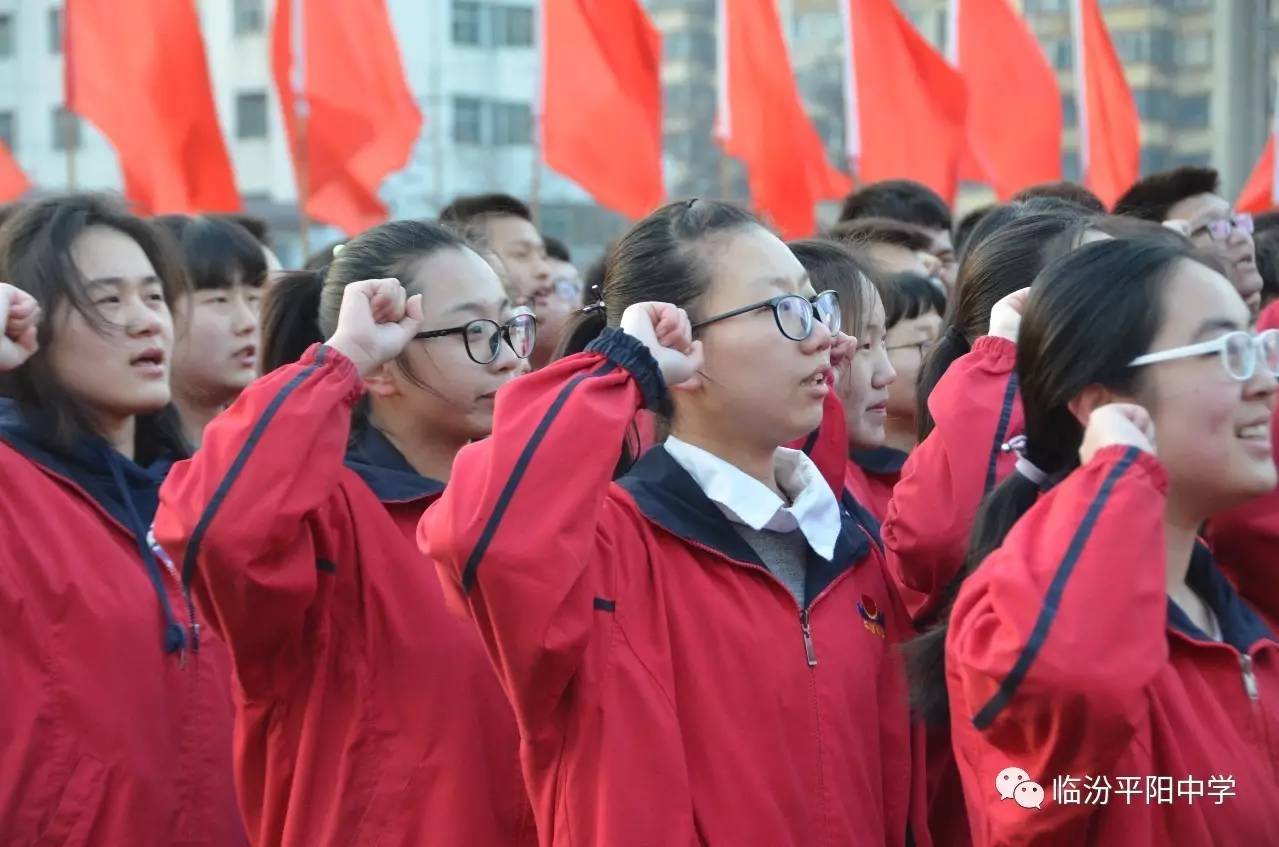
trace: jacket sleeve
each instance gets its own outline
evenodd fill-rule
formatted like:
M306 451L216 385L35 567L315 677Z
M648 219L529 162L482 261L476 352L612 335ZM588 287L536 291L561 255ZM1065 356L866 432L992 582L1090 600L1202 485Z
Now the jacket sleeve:
M947 675L956 740L974 730L981 734L987 754L978 762L969 761L989 786L1003 767L1017 765L1041 782L1059 775L1104 774L1146 718L1147 687L1168 661L1163 517L1166 475L1157 458L1136 448L1119 445L1105 448L1032 507L961 589L952 613L946 647ZM1021 808L1000 810L998 795L986 792L992 815L1025 814ZM957 755L972 757L973 750L957 749Z
M593 622L617 600L616 568L619 558L635 555L640 541L617 499L608 495L625 431L642 405L656 409L665 397L665 384L654 359L640 341L612 328L581 353L514 381L499 392L491 437L465 447L457 457L447 490L423 517L418 530L419 547L435 561L446 593L473 617L527 739L536 735L557 707L590 646Z
M910 613L917 620L931 613L950 581L962 566L976 515L983 497L1011 472L1016 458L1000 450L1005 441L1024 427L1015 371L1016 345L1005 339L989 336L978 339L971 351L951 364L927 401L936 427L911 453L894 488L881 531L888 555L890 574L899 582Z
M1279 488L1225 513L1214 517L1208 526L1207 537L1222 568L1235 583L1240 594L1267 618L1272 627L1279 627L1279 572L1275 569L1276 553L1279 549ZM1279 416L1272 423L1273 456L1279 457Z
M251 696L269 686L276 661L299 643L306 616L317 597L317 570L338 567L340 542L350 517L335 505L353 406L364 390L355 366L337 351L316 344L296 364L281 368L250 384L231 407L206 427L202 446L194 458L176 465L163 486L155 526L156 538L181 569L183 582L208 620L231 648L240 685Z

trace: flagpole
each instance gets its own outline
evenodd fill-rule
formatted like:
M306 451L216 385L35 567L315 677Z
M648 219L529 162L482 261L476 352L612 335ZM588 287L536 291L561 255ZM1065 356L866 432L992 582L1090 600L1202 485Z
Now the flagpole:
M293 115L296 136L294 154L296 169L298 199L297 204L301 260L298 265L303 264L311 254L310 243L311 222L307 208L309 197L309 157L308 133L309 105L306 95L306 79L304 13L305 0L291 0L293 13L291 38L293 63L292 67Z
M64 97L63 114L61 118L65 144L64 144L66 179L66 192L74 192L77 186L76 150L78 146L78 128L74 114L71 109L73 75L71 65L72 55L67 16L65 9L62 13L62 40Z
M534 18L535 31L534 36L538 51L538 67L531 99L530 117L531 127L532 165L530 184L529 209L534 226L540 230L540 196L542 177L542 109L543 105L546 68L546 56L544 40L545 22L542 16L546 13L545 4L538 4L542 6Z
M63 129L66 136L65 152L66 156L66 191L71 192L77 191L77 158L76 153L78 146L78 127L74 113L64 108L64 124Z

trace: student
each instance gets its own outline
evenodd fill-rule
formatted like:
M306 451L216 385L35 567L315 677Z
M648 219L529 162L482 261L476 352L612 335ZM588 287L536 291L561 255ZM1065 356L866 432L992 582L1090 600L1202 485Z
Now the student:
M448 489L423 518L418 539L435 560L448 591L469 609L516 710L524 742L522 757L543 843L674 844L930 843L922 815L922 779L893 644L910 630L869 530L841 510L830 488L804 454L777 447L815 429L821 420L830 369L849 353L835 297L816 293L793 254L748 213L724 202L694 200L667 205L633 226L610 255L602 298L609 327L586 349L510 386L499 403L492 436L461 451ZM644 455L618 483L611 482L624 434L641 405L674 412L670 438Z
M929 251L931 237L928 232L917 226L885 218L864 218L838 224L827 234L829 238L852 247L869 259L873 266L871 270L877 276L908 272L916 273L928 277L937 276L942 264Z
M568 248L560 240L550 236L544 236L547 254L547 260L551 270L551 279L557 296L573 303L579 302L583 296L581 275L573 262Z
M1251 214L1235 212L1228 200L1221 196L1218 172L1212 168L1185 166L1173 170L1151 175L1137 182L1120 198L1115 207L1115 214L1137 217L1158 223L1182 221L1190 238L1198 247L1214 252L1226 267L1228 275L1255 318L1260 309L1262 281L1257 265L1253 236L1254 222Z
M890 394L897 379L886 344L885 307L879 291L866 274L856 254L841 244L829 240L813 239L792 242L787 245L806 270L814 289L835 291L840 297L843 325L853 333L858 342L856 351L836 373L833 386L846 422L846 437L839 459L844 469L842 484L874 518L877 524L883 520L892 485L875 461L884 444ZM922 283L932 289L927 279Z
M890 386L887 413L885 448L895 452L902 462L917 444L917 386L922 364L938 341L946 308L945 297L927 279L911 274L901 274L885 284L892 289L892 296L885 299L891 305L887 317L886 349L898 379Z
M532 843L531 815L518 766L517 726L472 626L446 609L437 578L412 541L417 519L448 483L460 445L489 433L497 391L522 371L536 332L532 316L512 317L502 286L490 267L453 232L436 224L401 220L376 227L346 244L325 275L317 320L328 341L254 383L207 431L205 445L192 461L177 466L163 491L155 535L182 565L185 584L230 646L241 696L237 703L237 778L248 827L258 845L423 844L503 845Z
M5 635L0 670L0 844L237 845L246 843L232 783L232 715L230 663L224 646L182 597L177 575L147 538L160 483L171 461L189 454L168 389L174 335L170 307L185 296L181 259L152 226L97 197L74 195L28 203L0 232L0 292L7 319L0 351L0 615Z
M471 239L494 252L503 263L506 273L504 278L515 304L530 307L538 318L538 345L531 360L534 370L543 367L552 360L562 333L578 303L577 299L564 296L564 290L555 287L544 239L533 224L530 210L523 202L505 193L458 197L440 212L440 222L460 228Z
M930 243L928 250L939 262L938 274L948 293L953 290L958 272L958 264L951 234L952 226L951 212L944 200L931 189L919 183L908 180L887 180L868 185L850 194L845 200L838 219L841 222L872 218L888 218L923 228L929 235Z
M258 317L268 270L260 247L246 231L234 223L216 218L167 215L152 221L174 237L185 259L185 268L194 290L177 315L179 328L174 350L172 384L174 403L182 418L187 441L198 449L204 428L256 377L258 362Z
M977 520L968 562L975 569L960 589L945 632L945 679L953 736L976 844L1267 844L1279 842L1279 788L1273 743L1279 732L1279 650L1270 626L1238 595L1197 532L1214 515L1273 489L1277 480L1269 433L1279 367L1279 334L1260 337L1249 332L1250 312L1228 279L1197 259L1189 247L1139 238L1090 244L1052 264L1035 280L1023 318L1016 358L1026 413L1026 447L1015 473L992 494ZM1106 776L1112 788L1139 774L1143 802L1069 803L1052 793L1054 778ZM1146 777L1206 782L1202 799L1144 803ZM1229 776L1231 795L1219 804L1211 799L1214 775Z

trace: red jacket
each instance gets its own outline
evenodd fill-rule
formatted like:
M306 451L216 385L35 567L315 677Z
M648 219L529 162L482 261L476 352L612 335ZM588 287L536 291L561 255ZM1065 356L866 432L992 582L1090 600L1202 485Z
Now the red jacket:
M928 616L963 563L975 518L982 499L1012 471L1017 456L1000 448L1010 438L1024 431L1024 417L1015 375L1016 344L1005 339L989 336L978 339L970 352L954 362L934 388L927 404L937 426L906 459L881 529L891 570L903 587L903 596L917 620Z
M900 479L903 465L908 457L908 453L886 446L878 448L854 451L846 463L845 486L881 525L886 516L894 488Z
M1210 642L1166 596L1163 516L1166 475L1156 457L1135 448L1116 446L1100 450L1093 460L1040 499L960 590L947 636L947 672L954 742L976 844L1145 845L1279 845L1279 647L1262 619L1242 602L1203 546L1196 551L1187 580L1213 608L1222 626L1225 643ZM1008 766L1024 769L1047 796L1041 809L1029 810L999 796L996 778ZM1102 775L1111 787L1108 805L1056 802L1052 785L1055 777L1090 778L1093 789ZM1210 779L1232 776L1234 796L1217 805ZM1139 777L1141 793L1126 804L1120 778ZM1160 776L1172 779L1172 804L1158 804ZM1206 795L1190 802L1174 783L1194 791L1198 779ZM1146 803L1147 777L1155 778L1151 803Z
M1279 328L1279 301L1273 302L1260 313L1256 325L1256 331L1260 332L1267 329Z
M1271 492L1214 518L1209 524L1208 533L1214 552L1221 561L1232 563L1229 573L1243 595L1273 622L1279 622L1279 580L1275 565L1279 560L1279 487ZM1279 410L1272 422L1272 437L1273 455L1279 462Z
M147 532L165 462L145 470L94 438L64 449L44 440L45 427L27 425L10 401L0 401L0 704L0 845L124 845L146 847L243 845L246 840L234 796L231 761L232 716L228 655L216 636L195 630L177 578L147 544Z
M589 350L512 383L500 392L493 436L461 451L448 489L422 520L419 539L436 560L444 582L471 611L515 707L524 744L522 755L543 845L843 845L929 843L923 813L921 756L908 717L903 668L893 644L909 634L909 622L886 575L878 548L859 524L848 516L832 563L813 560L804 612L667 451L653 448L619 484L609 481L624 431L643 401L654 408L665 390L652 356L635 339L610 329Z
M367 432L344 467L352 407L363 392L361 381L351 362L329 348L315 346L299 362L262 377L206 429L202 448L193 460L175 466L164 488L155 534L182 565L198 605L232 648L236 684L236 778L246 819L255 842L262 845L509 845L533 842L530 811L518 766L518 742L512 713L470 623L447 612L435 573L413 542L416 521L443 486L420 477L377 432Z

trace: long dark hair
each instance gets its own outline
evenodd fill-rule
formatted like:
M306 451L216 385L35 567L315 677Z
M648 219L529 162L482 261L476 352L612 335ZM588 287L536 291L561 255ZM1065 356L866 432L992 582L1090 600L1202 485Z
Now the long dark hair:
M1137 392L1143 372L1127 364L1149 349L1165 316L1164 283L1179 263L1191 260L1206 263L1189 244L1179 244L1160 237L1094 242L1054 261L1035 279L1021 325L1016 364L1025 411L1028 460L1048 474L1047 489L1079 466L1078 453L1085 431L1067 405L1088 385L1101 385L1123 395ZM977 515L964 565L943 592L940 620L909 645L908 656L914 705L929 723L945 724L949 708L945 680L945 643L951 607L963 581L1000 545L1014 524L1035 502L1042 489L1021 473L1013 473L988 495Z
M710 285L711 273L702 246L713 236L762 225L756 217L745 209L726 202L694 199L668 203L637 223L612 247L605 261L605 274L598 306L581 310L564 330L556 358L582 352L607 326L618 327L623 312L631 305L648 301L669 303L689 311L691 320L698 320L698 301ZM616 472L623 473L637 454L637 439L632 432L625 440ZM658 413L661 428L669 425L670 413L668 409Z
M319 272L303 270L280 274L264 298L259 322L262 347L262 373L267 373L298 360L311 345L325 340L318 323L320 296L324 286L323 276Z
M839 293L844 331L853 336L863 336L877 292L867 271L866 260L844 244L827 239L816 238L789 242L788 246L807 271L813 286L818 291L833 290Z
M145 221L128 213L121 204L107 197L90 194L72 194L25 204L0 230L0 278L36 297L45 317L38 330L39 351L22 366L0 377L0 393L15 400L21 408L40 412L52 425L51 438L64 449L79 438L99 433L91 409L61 386L49 360L49 349L59 323L55 318L64 306L76 310L98 331L105 332L109 325L87 296L86 282L72 259L72 245L88 228L99 226L118 231L138 244L154 268L170 309L190 293L181 256L170 239ZM145 466L163 455L180 459L190 455L177 412L171 404L156 412L136 417L135 460Z
M933 429L934 422L928 408L928 400L934 388L953 362L970 351L975 340L988 332L992 308L1000 299L1028 285L1040 270L1054 259L1077 245L1090 220L1088 216L1065 203L1049 212L1025 211L1031 204L1024 204L1009 211L995 210L980 223L973 235L960 267L955 296L951 299L943 324L941 337L922 365L917 387L917 437L922 442Z

